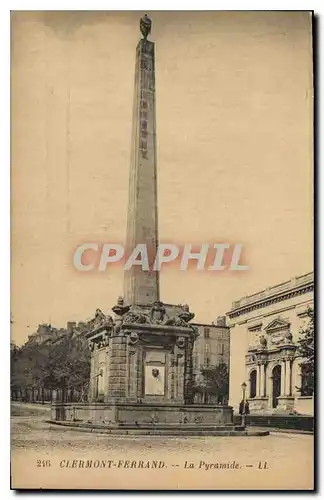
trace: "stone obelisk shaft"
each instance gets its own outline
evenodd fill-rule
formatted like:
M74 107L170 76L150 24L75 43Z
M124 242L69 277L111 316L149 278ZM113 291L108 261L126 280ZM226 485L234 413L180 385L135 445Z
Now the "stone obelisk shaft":
M155 84L155 48L153 42L143 39L138 42L136 53L133 120L129 188L129 197L127 227L126 254L128 257L136 246L144 244L147 250L151 270L158 243L157 189L156 133ZM141 266L131 266L130 271L125 271L124 280L124 299L127 304L147 304L159 300L159 273L155 271L144 271Z

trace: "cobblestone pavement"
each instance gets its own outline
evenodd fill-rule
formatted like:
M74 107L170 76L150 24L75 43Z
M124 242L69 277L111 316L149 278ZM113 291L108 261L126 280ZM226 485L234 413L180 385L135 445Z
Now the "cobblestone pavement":
M112 436L67 430L49 424L45 421L49 416L48 409L44 409L27 416L13 415L11 420L12 430L12 458L16 463L25 464L37 471L37 460L50 460L52 466L69 474L75 474L75 470L68 469L74 460L114 460L118 469L114 477L117 477L119 471L125 475L125 461L156 460L165 462L165 467L182 473L179 477L193 478L204 472L204 484L200 487L215 488L216 484L212 483L211 468L205 471L206 465L200 464L235 463L246 472L237 485L251 476L251 487L262 479L262 488L280 488L280 484L287 484L287 488L303 488L304 484L308 490L312 482L313 456L313 435L303 435L276 433L263 437L196 437L130 436ZM223 476L218 473L218 488L226 479L222 471ZM127 473L131 478L134 471L128 469ZM142 471L137 470L137 478L141 475ZM145 470L146 478L148 473L157 472ZM187 468L191 462L194 470ZM231 487L236 488L235 480ZM234 478L239 479L239 473ZM120 470L118 464L121 460Z

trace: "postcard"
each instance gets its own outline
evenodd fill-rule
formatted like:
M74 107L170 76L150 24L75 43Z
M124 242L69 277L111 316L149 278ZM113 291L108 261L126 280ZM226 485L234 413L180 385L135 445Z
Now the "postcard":
M11 15L11 391L11 485L12 489L143 490L314 490L314 261L313 222L314 142L313 13L309 11L161 11L157 12L107 11L13 11Z

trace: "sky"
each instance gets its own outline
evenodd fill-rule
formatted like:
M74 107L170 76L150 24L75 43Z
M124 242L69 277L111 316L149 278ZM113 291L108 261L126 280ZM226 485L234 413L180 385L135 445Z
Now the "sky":
M161 272L161 299L168 303L188 303L195 314L195 321L208 323L229 311L233 300L313 270L313 98L311 16L305 12L216 12L148 12L154 22L150 39L156 43L156 99L159 233L161 240L179 243L227 242L243 244L245 263L250 266L247 272L182 272L171 266ZM11 280L12 338L20 344L44 322L63 328L67 321L81 321L91 318L98 307L108 314L123 289L123 270L119 265L105 272L80 273L73 268L72 257L76 246L87 241L125 243L135 60L135 48L140 37L139 22L142 12L16 12L12 14L11 85L11 116L12 142L11 191L12 251Z

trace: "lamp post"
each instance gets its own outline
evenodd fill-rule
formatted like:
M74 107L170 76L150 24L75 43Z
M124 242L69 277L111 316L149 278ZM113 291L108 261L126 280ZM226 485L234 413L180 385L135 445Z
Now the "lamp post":
M244 429L246 425L245 421L246 411L246 391L247 385L244 381L241 385L243 395L242 399L243 405L242 404L241 421L241 425Z

